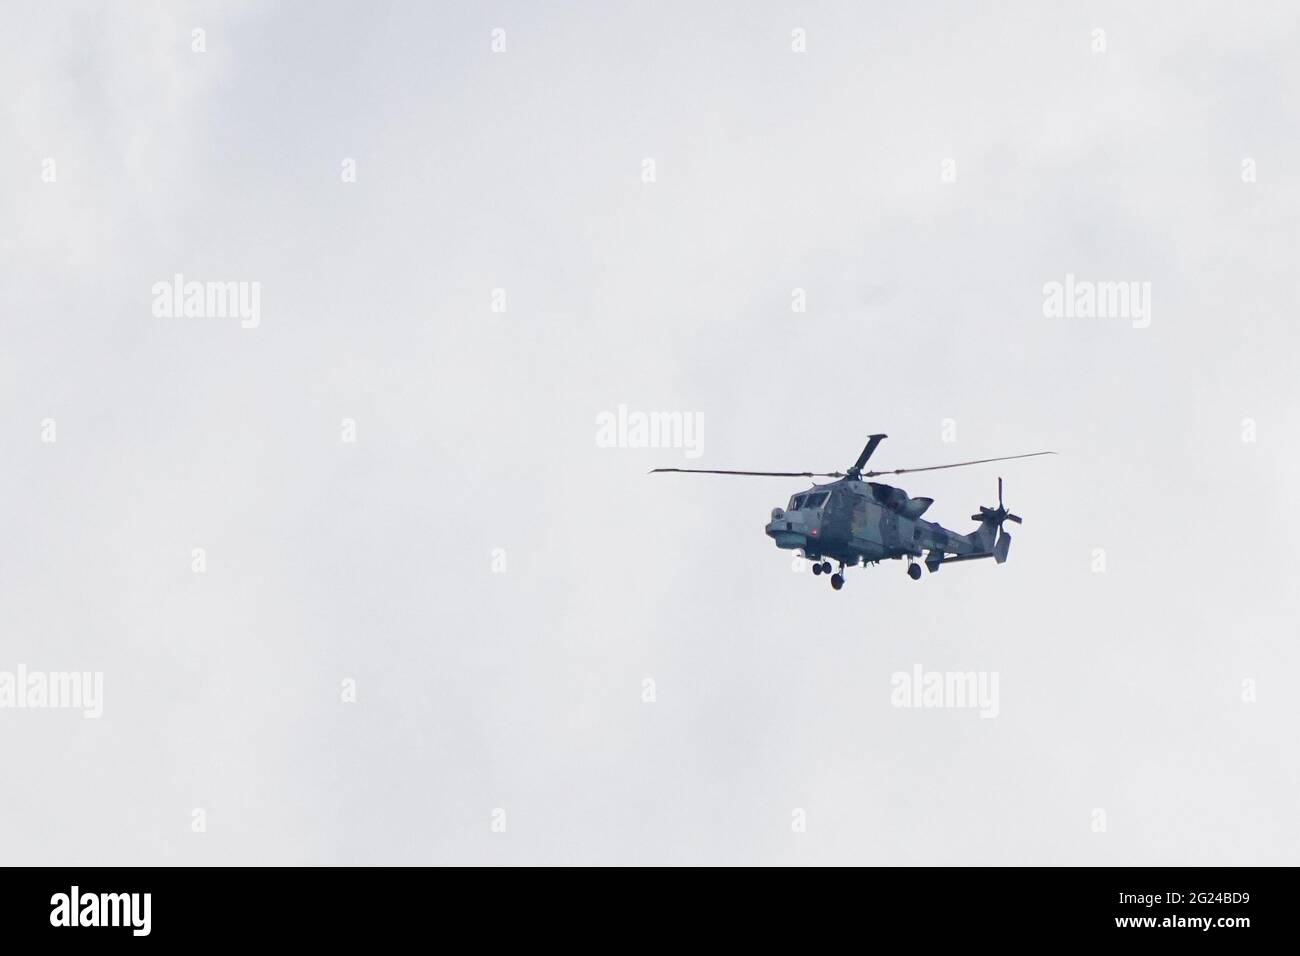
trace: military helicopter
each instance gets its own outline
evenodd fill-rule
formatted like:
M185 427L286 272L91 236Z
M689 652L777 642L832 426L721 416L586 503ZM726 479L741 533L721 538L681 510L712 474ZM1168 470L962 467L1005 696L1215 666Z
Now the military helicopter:
M945 564L992 557L998 565L1007 561L1012 536L1002 529L1004 521L1023 523L1019 516L1009 513L1003 505L1002 478L998 479L998 507L982 507L971 517L980 527L965 536L920 518L934 501L926 497L911 498L903 489L863 479L1056 454L1050 451L915 468L863 472L864 467L886 434L873 434L857 460L845 473L771 472L669 468L653 469L651 473L680 473L837 479L794 495L786 508L774 508L764 532L782 549L799 550L811 561L814 575L828 574L834 591L843 588L845 567L878 563L882 559L906 559L908 576L917 581L923 572L915 560L925 553L924 564L932 574ZM835 573L828 558L839 563Z

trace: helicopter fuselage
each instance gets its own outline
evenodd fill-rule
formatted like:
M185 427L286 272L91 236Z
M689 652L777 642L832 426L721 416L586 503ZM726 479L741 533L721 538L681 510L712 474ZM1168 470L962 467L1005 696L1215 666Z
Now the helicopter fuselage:
M765 530L780 549L801 550L808 559L830 558L847 566L887 559L916 558L928 550L938 560L953 560L942 556L983 556L989 554L994 538L979 531L971 535L958 534L921 518L933 499L910 497L901 489L848 476L795 495L785 509L775 508Z

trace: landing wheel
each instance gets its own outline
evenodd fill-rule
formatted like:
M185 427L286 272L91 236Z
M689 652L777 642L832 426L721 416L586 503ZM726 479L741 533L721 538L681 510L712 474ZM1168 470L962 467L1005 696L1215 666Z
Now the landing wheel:
M812 572L815 576L820 575L824 572L824 567L821 563L817 563L812 565Z
M919 580L922 574L921 568L918 564L913 564L908 567L907 573L912 580Z
M828 561L822 562L822 573L827 574L832 574L832 564Z
M843 587L844 581L844 576L840 573L834 573L831 577L831 585L834 590L838 591Z

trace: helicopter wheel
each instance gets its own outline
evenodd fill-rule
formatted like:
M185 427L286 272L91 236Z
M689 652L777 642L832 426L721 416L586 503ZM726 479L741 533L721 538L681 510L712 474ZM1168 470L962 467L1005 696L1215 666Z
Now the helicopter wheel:
M812 565L812 572L815 576L820 575L824 572L824 566L820 563L816 563Z
M827 574L832 574L832 564L828 561L822 562L822 573Z
M910 564L907 570L909 577L913 580L919 580L922 574L920 566L916 564Z
M843 575L839 573L834 573L831 577L831 585L834 590L838 591L843 587L844 579Z

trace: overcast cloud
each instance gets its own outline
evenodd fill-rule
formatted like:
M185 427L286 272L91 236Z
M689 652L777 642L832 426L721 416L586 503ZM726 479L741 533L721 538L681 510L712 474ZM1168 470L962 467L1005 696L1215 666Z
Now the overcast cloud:
M864 3L4 4L0 50L0 433L0 670L103 672L102 717L70 709L0 709L0 859L12 864L481 863L1298 864L1297 647L1297 229L1300 225L1300 12L1293 3L868 4ZM1007 564L960 564L912 583L898 561L853 572L837 594L762 535L769 511L804 486L797 480L646 475L653 466L842 471L873 432L888 432L872 465L905 467L1053 449L1061 456L907 476L903 488L937 500L927 516L963 533L1004 476L1007 506L1024 517ZM999 712L893 707L891 676L914 669L998 673ZM700 453L598 446L597 417L620 407L702 417ZM154 284L187 280L259 283L259 321L156 315ZM1045 284L1084 281L1149 283L1149 319L1045 315Z

